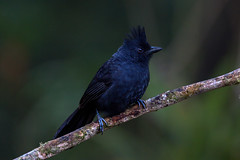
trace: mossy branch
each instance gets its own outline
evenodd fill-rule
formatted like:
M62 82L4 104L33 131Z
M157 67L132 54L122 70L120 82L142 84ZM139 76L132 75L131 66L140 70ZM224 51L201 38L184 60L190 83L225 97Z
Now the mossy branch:
M113 117L104 119L107 121L108 125L103 128L106 130L123 123L138 117L149 112L156 111L160 109L179 102L193 96L219 88L227 86L235 85L240 83L240 68L231 72L218 77L196 83L185 86L172 90L167 91L155 97L146 100L146 110L136 105L122 113ZM71 148L89 139L99 133L99 123L93 122L77 130L68 134L53 140L47 142L42 144L37 148L15 159L16 160L29 160L46 159L51 157L61 152Z

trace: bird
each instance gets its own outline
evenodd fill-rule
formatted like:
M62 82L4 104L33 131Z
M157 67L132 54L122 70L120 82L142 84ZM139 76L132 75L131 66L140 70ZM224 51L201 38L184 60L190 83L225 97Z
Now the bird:
M143 26L138 26L131 29L131 31L124 40L122 45L118 48L117 52L114 53L111 58L104 63L97 72L88 86L81 99L80 100L78 108L69 116L59 128L55 134L54 139L55 139L73 131L87 124L92 122L96 115L99 123L99 129L103 134L103 123L107 124L100 114L100 113L104 113L105 117L110 117L118 114L124 111L131 106L135 104L142 105L145 109L145 102L141 98L145 92L150 80L149 65L149 61L154 53L155 53L163 49L161 47L151 46L147 41L145 30Z

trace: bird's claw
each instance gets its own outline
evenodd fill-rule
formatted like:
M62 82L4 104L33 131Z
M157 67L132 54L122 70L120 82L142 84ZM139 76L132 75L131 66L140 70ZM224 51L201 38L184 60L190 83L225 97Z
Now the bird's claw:
M104 118L101 117L97 109L96 108L97 117L99 124L99 128L101 133L103 134L104 129L103 124L104 122L107 127L108 125Z
M144 109L146 109L146 105L144 100L139 99L137 102L139 107L142 105Z

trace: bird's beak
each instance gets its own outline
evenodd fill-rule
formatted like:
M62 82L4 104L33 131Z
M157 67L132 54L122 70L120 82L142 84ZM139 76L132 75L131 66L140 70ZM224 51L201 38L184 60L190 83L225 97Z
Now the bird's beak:
M162 50L162 48L158 47L152 46L148 52L150 54L152 54Z

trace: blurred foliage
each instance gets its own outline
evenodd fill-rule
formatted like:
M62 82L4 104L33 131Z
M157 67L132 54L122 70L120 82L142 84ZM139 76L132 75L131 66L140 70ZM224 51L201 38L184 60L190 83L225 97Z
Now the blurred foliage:
M145 1L141 0L109 1L6 1L2 0L0 4L0 92L1 100L0 117L1 131L0 138L2 159L8 159L16 157L38 146L40 142L44 142L50 140L59 126L77 106L80 99L89 82L103 62L107 60L119 47L130 28L139 24L145 26L150 44L164 47L163 51L153 57L150 67L151 73L151 82L143 99L151 97L170 89L223 74L239 67L240 57L240 18L240 0L181 0L155 0ZM112 160L157 159L181 160L192 159L199 160L222 159L240 159L240 130L239 87L235 86L221 89L197 96L181 103L147 115L105 132L102 136L97 136L68 151L62 153L51 159L108 159Z

